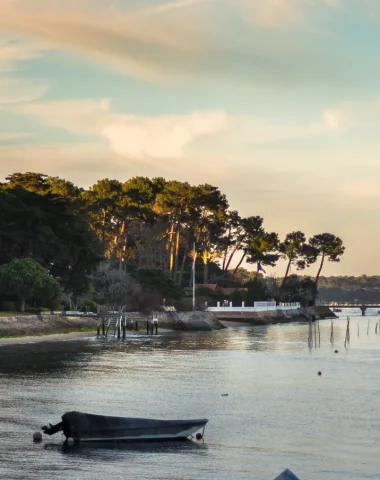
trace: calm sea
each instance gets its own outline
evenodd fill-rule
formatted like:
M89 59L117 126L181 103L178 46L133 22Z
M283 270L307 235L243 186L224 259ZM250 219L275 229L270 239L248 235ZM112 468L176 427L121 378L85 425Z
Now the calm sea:
M335 342L330 344L330 321L321 322L321 345L310 349L308 345L308 325L294 324L259 327L236 327L209 333L166 334L156 337L129 338L124 342L99 340L95 338L78 341L0 346L0 479L53 479L90 480L123 479L246 479L271 480L287 467L303 480L380 479L380 334L374 334L379 317L351 317L351 342L344 348L346 320L342 318L334 322ZM84 446L63 449L61 436L46 437L40 445L32 442L32 433L48 422L57 423L63 413L71 410L114 415L173 419L205 417L209 419L204 443L168 444Z

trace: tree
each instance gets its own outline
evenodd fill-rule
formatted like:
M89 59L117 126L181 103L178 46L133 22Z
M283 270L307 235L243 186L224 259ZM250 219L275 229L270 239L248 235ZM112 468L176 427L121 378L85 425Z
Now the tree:
M300 231L295 231L287 234L284 241L279 246L279 250L283 259L287 261L286 271L282 281L282 286L283 286L289 274L292 265L296 266L297 270L302 270L316 261L318 252L317 250L306 243L306 237L304 233Z
M33 297L48 299L53 299L58 298L60 291L59 283L52 277L48 273L41 265L31 258L25 258L23 259L14 259L11 262L0 267L0 288L3 293L17 296L21 302L21 311L24 312L26 299Z
M14 182L0 185L0 264L7 263L16 258L32 258L50 271L54 277L58 278L64 289L74 291L79 294L86 290L89 284L88 277L101 257L98 243L94 235L91 231L83 213L75 208L72 201L65 197L52 193L44 188L39 181L32 182L33 188L28 189L15 185ZM17 180L22 183L23 179L20 173Z
M223 242L220 240L224 234L227 214L228 203L225 195L221 193L219 189L208 184L195 186L195 197L193 201L193 205L190 205L191 218L193 219L192 226L197 247L202 252L200 256L203 262L203 283L207 285L209 274L208 269L210 261L221 255Z
M312 303L316 293L316 285L314 281L309 277L300 277L294 274L288 276L283 283L281 291L282 296L282 300L286 302L300 302L304 307L308 307Z
M248 263L257 263L257 271L256 278L258 279L260 270L260 266L275 266L280 256L277 252L279 242L277 233L273 232L269 233L264 231L259 234L255 237L250 240L246 248L247 258Z
M340 262L340 257L344 254L345 248L342 240L338 237L330 233L324 233L313 236L309 241L309 242L312 247L316 249L317 254L321 259L320 265L315 279L316 291L318 286L318 281L326 259L331 262Z
M86 206L87 214L87 218L93 230L96 234L102 246L103 252L106 256L111 256L114 250L114 246L117 242L117 238L122 220L120 217L120 205L122 193L122 184L116 180L103 179L94 184L90 189L83 192L82 198Z
M139 285L131 275L118 267L110 261L104 261L100 263L93 276L93 284L96 296L99 302L115 308L122 306L129 305L134 295L138 294L141 290Z

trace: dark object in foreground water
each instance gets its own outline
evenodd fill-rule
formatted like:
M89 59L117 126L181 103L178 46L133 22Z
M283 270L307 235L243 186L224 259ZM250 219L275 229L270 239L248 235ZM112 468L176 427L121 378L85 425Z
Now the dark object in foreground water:
M202 438L204 429L208 421L207 419L182 420L156 420L150 419L106 416L75 412L66 412L62 417L62 422L55 425L44 426L42 429L45 434L53 435L61 430L67 439L72 439L77 442L84 441L147 441L154 440L161 441L166 440L185 439L190 437L198 431L202 429Z
M277 477L273 480L298 480L300 479L289 470L287 469L283 472Z

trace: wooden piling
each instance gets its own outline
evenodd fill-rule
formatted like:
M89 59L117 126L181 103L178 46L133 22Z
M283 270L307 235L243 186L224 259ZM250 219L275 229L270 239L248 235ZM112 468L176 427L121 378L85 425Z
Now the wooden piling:
M138 331L138 322L136 319L135 324L135 330Z
M330 338L330 342L333 343L334 341L333 323L333 319L331 319L331 329Z
M350 319L351 318L347 317L347 322L346 333L344 345L346 348L346 344L349 343L350 339L350 330L349 332Z
M158 322L155 322L155 334L158 335Z
M105 336L105 319L103 316L102 321L102 335Z
M124 316L123 319L123 334L122 338L125 339L126 337L126 316Z
M147 328L146 326L147 330L147 335L151 334L150 333L150 328L149 321L147 321Z
M369 334L369 329L370 323L370 319L368 319L367 334L368 336Z
M313 336L312 329L312 321L310 318L309 323L309 331L308 340L309 348L311 348L312 344L312 334Z

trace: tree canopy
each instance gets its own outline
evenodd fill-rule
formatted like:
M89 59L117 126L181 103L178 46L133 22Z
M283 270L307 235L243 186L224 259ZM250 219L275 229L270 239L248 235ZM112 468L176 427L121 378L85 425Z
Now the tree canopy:
M0 266L0 292L11 295L17 296L21 303L21 311L25 312L25 303L28 298L32 297L50 299L58 298L60 293L60 288L59 284L41 265L31 258L25 258L21 259L13 259L10 263Z
M306 241L306 235L300 231L290 232L282 241L277 233L268 231L261 215L242 216L235 210L231 210L226 196L217 186L209 184L192 185L186 182L136 176L125 181L104 178L85 190L67 180L38 173L12 173L0 187L0 266L16 259L32 258L53 276L67 295L83 297L95 283L100 298L122 297L130 295L133 279L139 286L141 294L154 288L159 292L159 282L167 286L160 294L177 298L184 287L191 285L194 253L196 257L196 282L206 284L211 281L226 286L233 286L243 281L239 271L244 264L253 264L256 271L253 278L259 280L261 267L275 266L281 256L287 263L284 279L288 278L292 266L302 270L321 258L315 281L317 285L325 261L338 262L344 252L343 240L330 233L318 234ZM118 278L121 289L117 295L116 287L110 292L104 283L111 279L114 285ZM99 288L99 278L103 279L103 287Z

